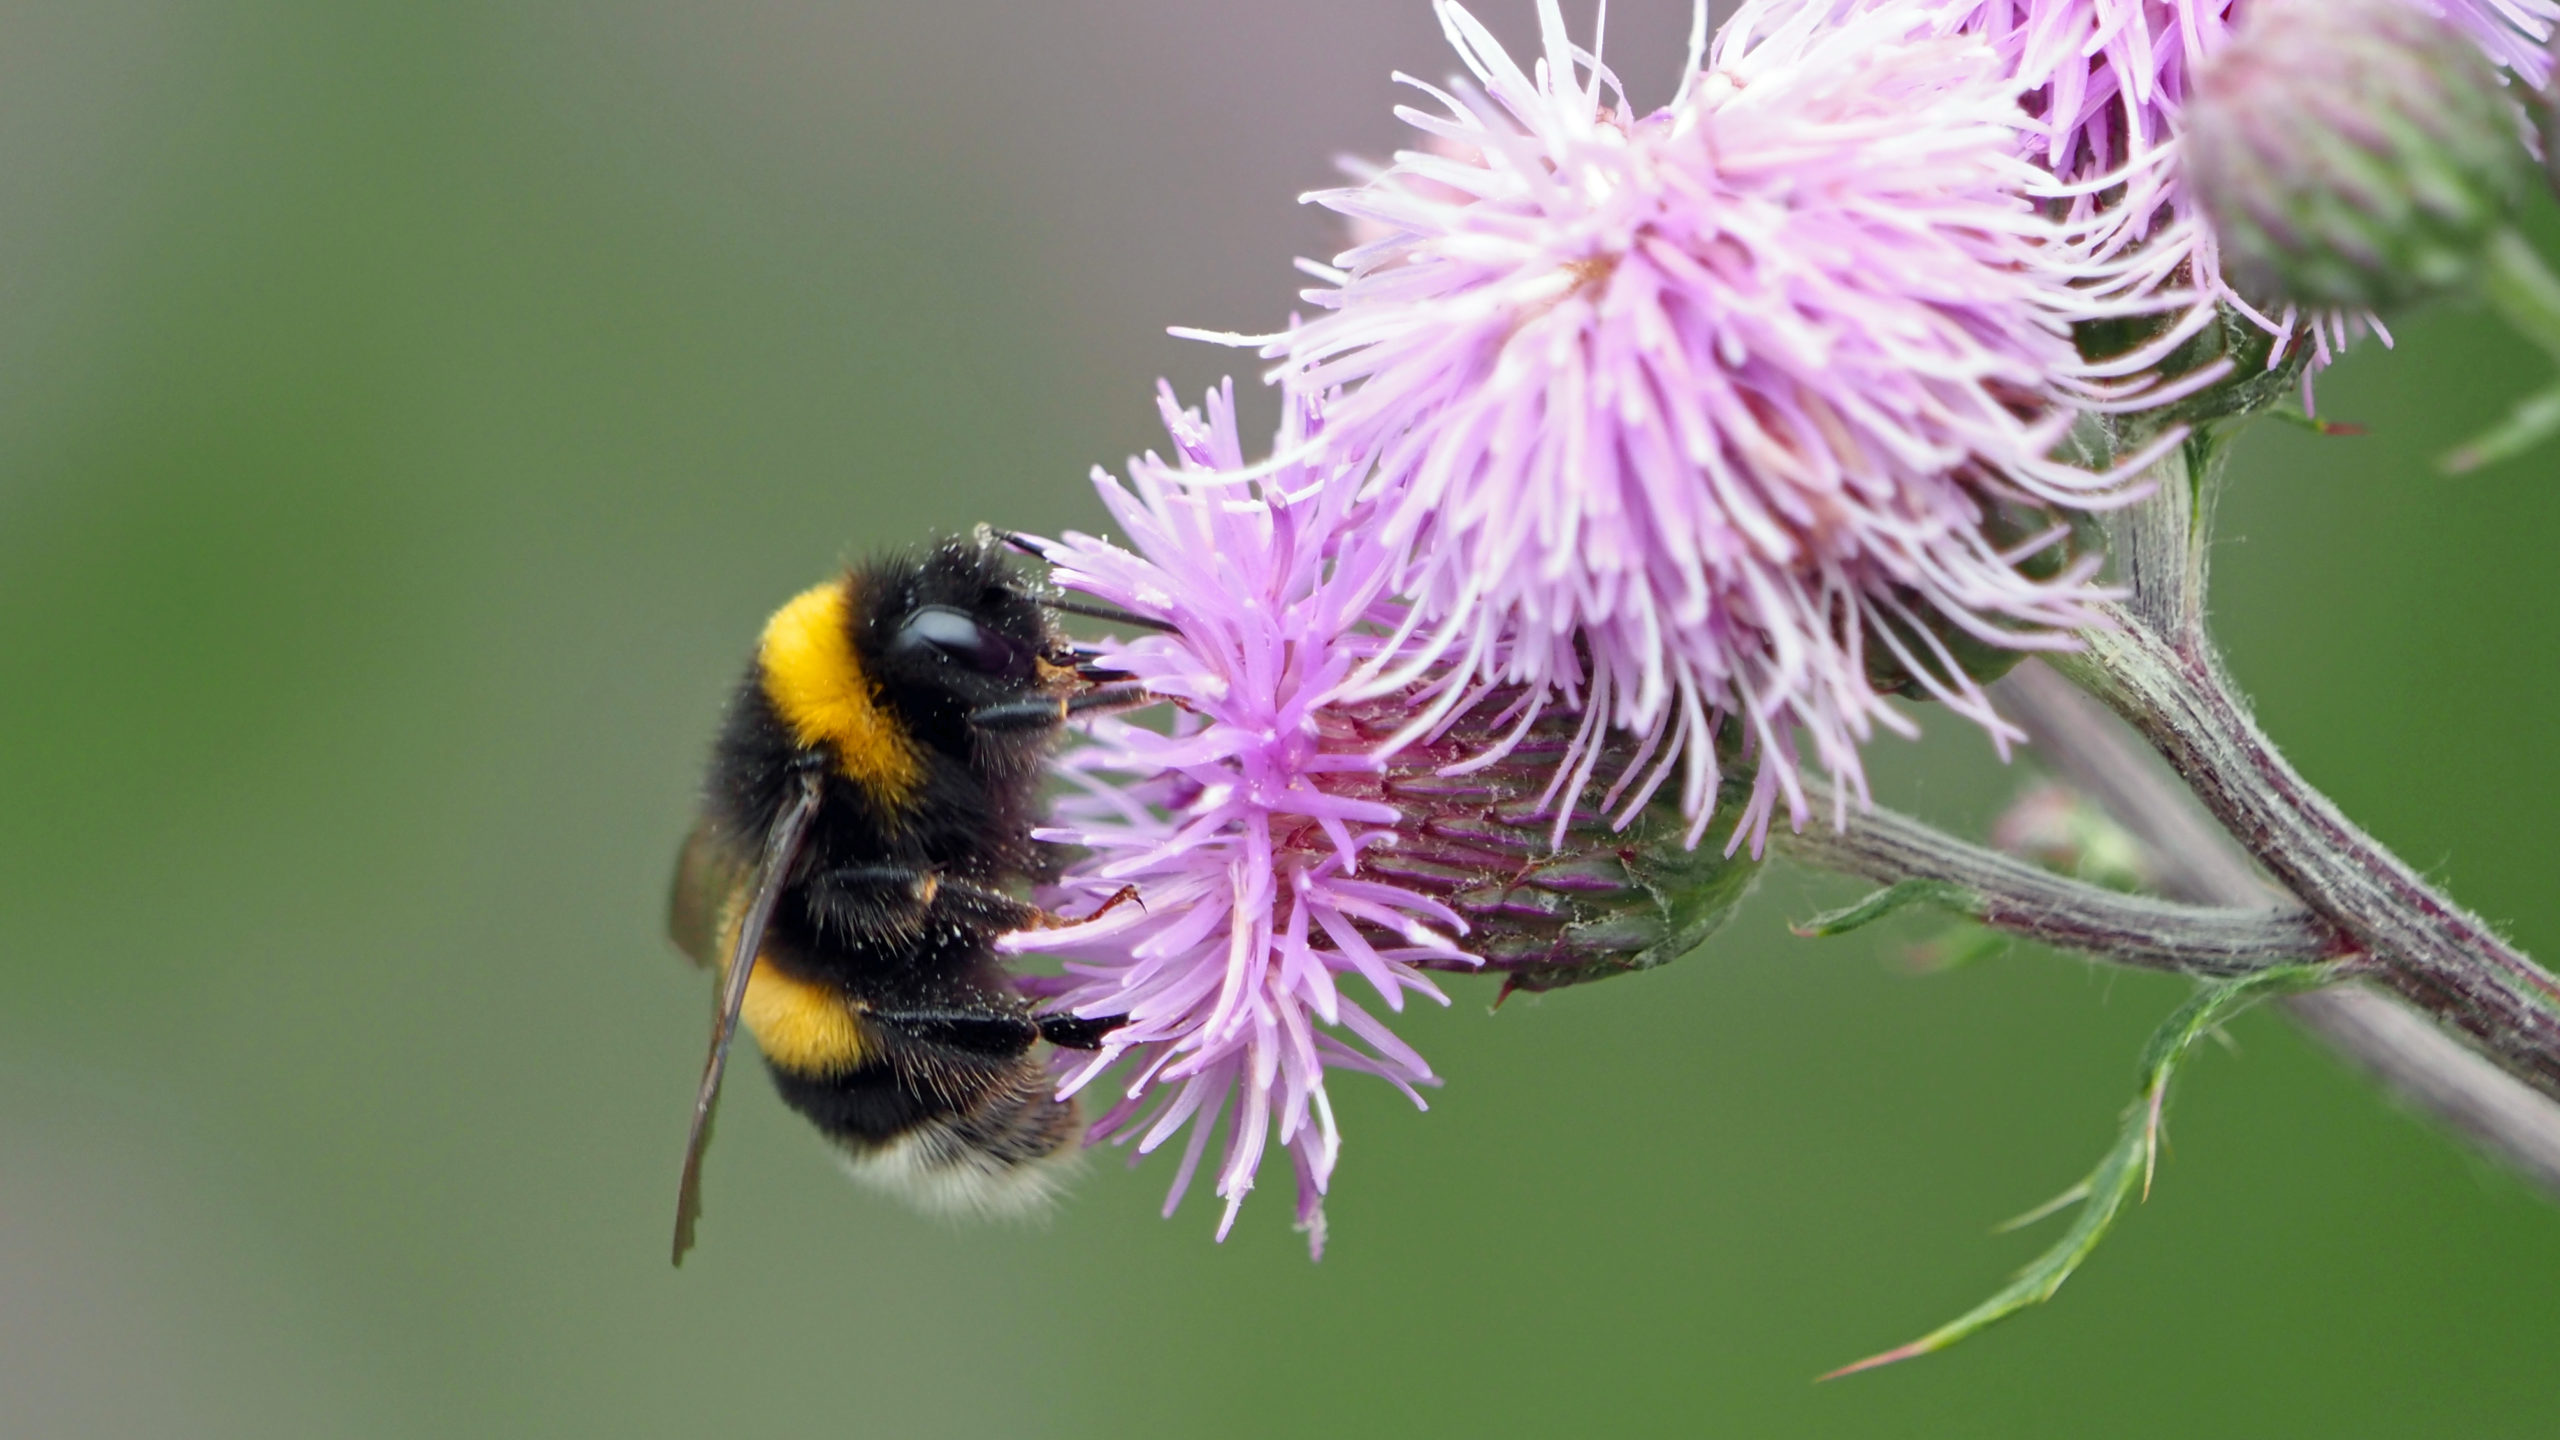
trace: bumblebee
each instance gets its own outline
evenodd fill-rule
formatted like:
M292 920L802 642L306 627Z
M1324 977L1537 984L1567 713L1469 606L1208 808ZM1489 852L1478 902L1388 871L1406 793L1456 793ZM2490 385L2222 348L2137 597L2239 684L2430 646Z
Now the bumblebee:
M670 934L688 957L720 974L713 1032L684 1159L672 1255L680 1264L699 1216L701 1162L731 1040L743 1020L785 1100L840 1146L853 1173L934 1209L1008 1213L1048 1199L1079 1126L1071 1103L1059 1101L1035 1043L1092 1050L1119 1021L1036 1014L997 961L993 939L1051 918L1005 888L1036 876L1042 859L1030 833L1043 759L1073 714L1144 703L1139 689L1087 664L1051 623L1051 610L1134 618L1040 598L1012 572L997 536L986 532L872 564L796 596L770 618L716 741L701 816L681 851L670 907Z

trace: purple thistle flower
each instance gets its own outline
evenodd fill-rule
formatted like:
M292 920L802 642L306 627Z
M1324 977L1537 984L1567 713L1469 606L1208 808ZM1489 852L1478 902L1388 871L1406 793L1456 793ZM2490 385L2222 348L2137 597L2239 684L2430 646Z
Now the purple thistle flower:
M1132 460L1126 486L1097 469L1095 483L1133 548L1075 533L1045 547L1056 583L1171 626L1173 632L1108 644L1100 661L1180 707L1169 734L1106 719L1060 765L1077 789L1040 837L1085 848L1051 900L1087 909L1132 885L1138 897L1077 926L1011 935L1009 948L1063 956L1064 976L1029 982L1082 1016L1128 1015L1100 1053L1066 1073L1061 1094L1072 1094L1127 1060L1124 1097L1093 1129L1149 1152L1191 1129L1164 1208L1178 1205L1223 1115L1228 1134L1214 1189L1227 1203L1217 1234L1224 1239L1269 1143L1287 1149L1298 1181L1298 1222L1321 1253L1321 1204L1340 1146L1325 1082L1328 1070L1376 1074L1421 1103L1416 1087L1437 1083L1428 1065L1344 989L1362 983L1392 1012L1412 993L1448 1003L1417 965L1472 966L1454 938L1465 922L1442 901L1361 872L1363 851L1393 842L1398 810L1346 781L1381 769L1375 742L1332 722L1328 709L1363 665L1383 656L1401 611L1387 595L1383 556L1350 542L1345 489L1300 466L1284 466L1257 487L1197 482L1244 468L1230 386L1210 395L1205 420L1163 392L1162 407L1178 456ZM1312 402L1293 403L1279 445L1302 452L1321 432Z
M1761 763L1733 839L1758 841L1781 798L1798 826L1808 813L1797 745L1864 797L1859 748L1875 728L1911 729L1870 682L1868 647L1887 652L1937 698L2004 738L2012 733L1931 628L1937 622L2007 649L2059 648L2091 617L2093 558L2033 580L2020 567L2061 538L2057 527L2005 548L1984 535L1990 504L2089 509L2126 499L2125 477L2156 450L2100 475L2051 459L2079 409L2133 403L2141 373L2192 332L2181 329L2107 367L2084 366L2069 338L2074 320L2128 312L2126 272L2036 206L2053 182L2024 155L2019 87L1981 40L1927 34L1928 11L1796 17L1701 72L1702 20L1679 97L1639 118L1596 53L1571 44L1553 0L1540 0L1543 57L1524 71L1462 7L1440 0L1442 25L1476 82L1450 93L1413 81L1439 108L1398 112L1431 141L1361 187L1310 197L1374 229L1306 298L1327 313L1275 337L1204 336L1264 347L1293 389L1341 393L1314 448L1336 483L1357 479L1373 539L1394 552L1416 642L1347 676L1346 695L1390 694L1436 665L1485 684L1515 684L1635 735L1649 770L1625 801L1630 815L1677 770L1695 841L1718 788L1710 737L1723 715L1740 717Z
M2270 0L1746 0L1719 35L1718 57L1791 23L1838 23L1850 16L1882 10L1927 13L1933 33L1977 35L1994 48L2038 115L2038 157L2057 179L2078 190L2074 218L2112 221L2119 245L2147 256L2150 283L2161 290L2185 289L2205 305L2228 303L2279 339L2269 365L2280 364L2297 335L2308 335L2313 371L2327 364L2369 316L2261 314L2224 284L2213 236L2198 214L2179 170L2175 142L2198 68L2228 42L2242 18ZM2472 38L2491 58L2535 89L2546 83L2553 64L2548 42L2560 17L2560 0L2403 0L2415 9L2446 19Z

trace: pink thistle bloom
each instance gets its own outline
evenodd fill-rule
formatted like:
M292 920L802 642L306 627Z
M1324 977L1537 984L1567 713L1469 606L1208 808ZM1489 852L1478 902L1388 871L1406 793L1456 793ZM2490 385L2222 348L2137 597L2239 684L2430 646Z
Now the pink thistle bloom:
M2124 247L2140 246L2153 286L2186 288L2205 304L2228 303L2279 339L2269 364L2280 363L2299 330L2309 335L2314 370L2326 365L2367 317L2261 315L2224 285L2214 244L2178 172L2175 141L2198 68L2230 39L2242 19L2270 0L1746 0L1718 37L1718 55L1753 45L1765 33L1794 23L1837 23L1852 15L1887 9L1930 14L1933 33L1977 35L1993 47L2040 119L2034 145L2055 178L2082 191L2074 212L2084 220L2106 215ZM2560 17L2560 0L2405 0L2413 8L2446 19L2532 89L2543 86L2553 66L2548 42ZM2103 182L2122 180L2120 194Z
M1398 112L1430 141L1363 186L1310 197L1377 230L1305 297L1327 313L1281 335L1203 337L1262 346L1294 389L1341 393L1314 447L1332 476L1358 479L1418 643L1359 667L1350 694L1390 694L1437 666L1485 684L1515 684L1636 736L1649 771L1624 797L1630 815L1676 772L1696 840L1718 789L1711 736L1722 716L1740 717L1759 756L1756 786L1733 835L1757 845L1779 800L1804 824L1798 743L1863 799L1860 747L1876 728L1911 730L1870 681L1870 646L1999 738L2013 734L1930 628L1934 619L2009 649L2060 648L2092 615L2094 558L2030 580L2020 566L2061 538L2057 528L2005 549L1983 533L1993 502L2080 509L2121 503L2148 451L2101 475L2050 458L2081 409L2164 400L2134 379L2193 331L2180 329L2105 368L2083 365L2069 337L2075 320L2155 309L2161 298L2119 299L2126 275L2038 206L2054 182L2026 157L2018 85L1982 40L1928 33L1928 11L1797 17L1701 73L1702 20L1679 97L1639 118L1597 55L1571 44L1553 0L1540 0L1543 58L1524 71L1465 10L1440 0L1442 25L1475 81L1451 93L1407 79L1438 107Z
M1088 911L1129 885L1138 895L1082 924L1008 936L1009 949L1062 955L1064 976L1029 983L1082 1016L1128 1015L1099 1054L1067 1071L1061 1093L1071 1095L1128 1060L1123 1098L1093 1129L1149 1152L1191 1129L1164 1208L1173 1213L1224 1115L1227 1138L1214 1189L1228 1203L1217 1234L1227 1235L1269 1143L1286 1148L1297 1176L1298 1222L1321 1253L1321 1203L1340 1148L1325 1076L1340 1069L1380 1076L1420 1103L1417 1087L1438 1083L1428 1065L1345 989L1361 983L1393 1012L1413 993L1448 1003L1416 965L1473 966L1453 937L1467 927L1443 902L1361 872L1363 851L1394 843L1397 809L1338 781L1379 771L1381 755L1327 712L1362 666L1380 657L1400 612L1386 597L1383 558L1350 542L1345 489L1300 466L1284 466L1259 486L1199 486L1199 479L1243 469L1230 386L1209 396L1206 420L1162 397L1177 459L1133 459L1126 486L1097 469L1096 484L1132 548L1077 533L1045 545L1055 583L1173 627L1171 632L1107 645L1100 661L1180 707L1169 734L1107 718L1060 765L1077 788L1040 838L1084 848L1051 900ZM1293 404L1279 444L1300 451L1320 433L1312 402Z

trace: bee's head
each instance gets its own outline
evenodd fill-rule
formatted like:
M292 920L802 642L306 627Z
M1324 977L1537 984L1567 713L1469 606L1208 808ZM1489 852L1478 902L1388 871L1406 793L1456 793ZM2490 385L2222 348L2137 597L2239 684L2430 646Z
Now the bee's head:
M1057 681L1068 653L1043 608L991 544L954 539L937 546L921 560L879 567L856 579L861 590L859 645L883 703L898 714L918 740L959 755L972 753L967 718L971 712L1030 696Z

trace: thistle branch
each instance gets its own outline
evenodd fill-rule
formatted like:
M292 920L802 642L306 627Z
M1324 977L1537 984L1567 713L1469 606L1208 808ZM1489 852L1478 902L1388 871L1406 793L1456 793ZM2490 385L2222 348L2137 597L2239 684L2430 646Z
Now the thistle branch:
M2282 894L2202 811L2195 799L2106 712L2048 668L2030 662L2001 683L2001 711L2028 732L2030 747L2141 842L2160 891L2170 898L2207 905L2269 904ZM2364 985L2347 984L2289 997L2279 1003L2298 1022L2402 1100L2547 1193L2560 1198L2560 1107L2486 1060L2398 998Z
M2560 982L2433 886L2379 842L2358 828L2289 764L2255 722L2203 628L2206 534L2213 466L2211 448L2195 442L2160 470L2158 492L2119 517L2119 553L2132 594L2112 615L2114 625L2085 631L2086 651L2054 657L2055 669L2113 709L2162 755L2208 811L2284 889L2374 957L2378 981L2459 1035L2502 1069L2547 1097L2560 1100Z
M1879 882L1888 887L1857 905L1799 924L1799 935L1834 935L1856 928L1908 903L1930 903L1961 913L1993 929L2127 966L2225 979L2303 961L2342 959L2356 948L2339 930L2297 905L2198 906L2104 889L1955 838L1919 821L1884 809L1854 814L1845 831L1817 825L1779 838L1781 851L1802 863Z

